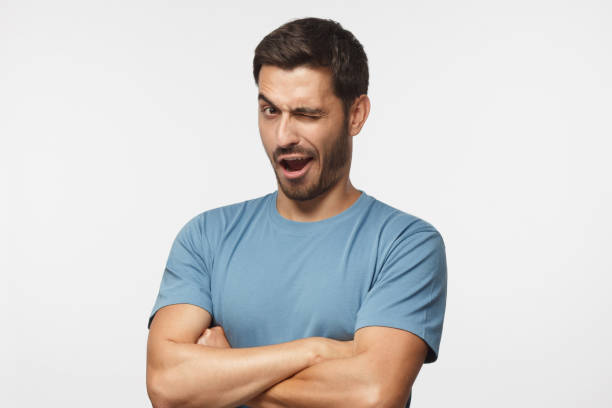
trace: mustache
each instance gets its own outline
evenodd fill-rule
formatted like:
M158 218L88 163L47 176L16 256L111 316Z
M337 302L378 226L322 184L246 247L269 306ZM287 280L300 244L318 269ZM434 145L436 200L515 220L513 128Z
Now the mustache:
M315 154L311 152L300 149L293 149L279 148L273 153L274 160L278 160L278 158L282 155L298 154L306 156L315 157Z

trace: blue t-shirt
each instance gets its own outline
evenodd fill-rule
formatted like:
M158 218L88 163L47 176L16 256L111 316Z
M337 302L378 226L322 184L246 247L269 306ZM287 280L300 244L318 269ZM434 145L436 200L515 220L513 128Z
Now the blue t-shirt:
M159 308L172 304L187 303L204 308L213 316L212 326L221 325L232 347L251 347L281 343L307 337L319 336L341 340L352 340L357 329L367 326L385 326L406 330L422 338L430 348L425 363L437 360L445 310L447 273L444 242L436 229L425 221L387 205L360 190L362 194L350 207L335 216L317 222L299 222L286 219L278 213L276 206L277 191L258 198L205 211L191 219L179 232L171 248L157 298L148 325Z

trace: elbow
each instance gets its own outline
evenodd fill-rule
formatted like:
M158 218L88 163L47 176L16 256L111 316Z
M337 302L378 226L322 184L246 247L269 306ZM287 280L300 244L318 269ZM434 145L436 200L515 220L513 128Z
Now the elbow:
M160 370L147 370L147 392L153 408L225 408L229 406L225 405L220 405L218 401L210 400L210 398L202 399L202 395L213 395L215 394L204 392L198 395L197 399L181 393L180 385L182 380L178 379L169 372Z
M162 378L162 373L151 373L147 369L147 380L146 378L147 393L150 400L153 408L178 408L178 405L172 401L166 391L168 388Z
M380 388L373 384L364 389L360 397L360 401L359 406L366 408L380 408L382 407L381 403L384 398L381 394Z
M187 408L185 401L179 399L176 393L171 392L177 388L172 386L172 381L168 378L167 373L156 371L158 372L147 373L147 392L153 408Z
M403 408L406 406L410 394L404 395L404 392L394 392L383 387L379 386L372 386L364 399L366 403L365 406L369 408Z

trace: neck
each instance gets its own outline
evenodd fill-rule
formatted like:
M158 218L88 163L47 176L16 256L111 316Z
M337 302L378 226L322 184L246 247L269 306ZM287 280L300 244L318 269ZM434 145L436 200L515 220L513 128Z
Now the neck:
M284 195L282 189L278 189L276 205L278 211L281 216L290 220L301 222L313 222L323 220L334 216L342 212L351 206L360 196L361 192L353 186L348 178L344 182L340 182L325 193L315 198L305 201L296 201L291 199Z

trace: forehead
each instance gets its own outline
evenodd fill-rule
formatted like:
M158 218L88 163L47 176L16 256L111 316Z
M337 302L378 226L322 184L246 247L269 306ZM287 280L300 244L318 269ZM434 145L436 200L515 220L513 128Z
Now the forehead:
M340 102L333 92L331 73L328 68L301 66L287 70L275 66L263 65L259 74L259 92L276 104L293 108L297 106L328 106Z

